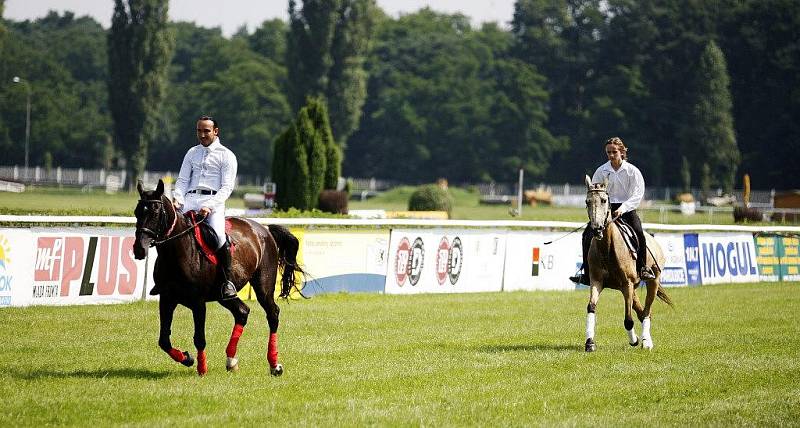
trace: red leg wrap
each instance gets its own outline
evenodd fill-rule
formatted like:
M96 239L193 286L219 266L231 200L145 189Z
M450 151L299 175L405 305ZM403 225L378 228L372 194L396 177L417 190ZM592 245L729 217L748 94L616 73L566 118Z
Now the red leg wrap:
M197 371L200 376L202 376L206 374L208 370L207 363L206 354L206 350L198 350L197 365Z
M237 352L238 342L243 331L243 325L235 324L228 344L226 350L226 355L230 358L234 358Z
M184 360L184 356L182 352L178 349L174 348L171 348L168 352L169 356L175 361L180 363Z
M278 359L277 334L278 333L270 333L268 347L267 356L270 367L276 368Z

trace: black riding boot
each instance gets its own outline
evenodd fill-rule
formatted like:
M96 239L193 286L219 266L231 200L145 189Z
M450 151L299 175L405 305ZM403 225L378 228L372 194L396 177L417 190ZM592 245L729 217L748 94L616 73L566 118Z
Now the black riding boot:
M583 254L582 272L578 273L574 276L569 277L569 280L575 283L586 285L590 284L589 276L588 263L588 253L591 242L591 237L589 229L587 225L583 232L582 237L582 256Z
M231 263L230 244L226 241L224 245L216 251L218 266L222 274L221 277L221 300L230 300L237 297L237 293L235 285L230 280L232 277L231 270L232 268Z

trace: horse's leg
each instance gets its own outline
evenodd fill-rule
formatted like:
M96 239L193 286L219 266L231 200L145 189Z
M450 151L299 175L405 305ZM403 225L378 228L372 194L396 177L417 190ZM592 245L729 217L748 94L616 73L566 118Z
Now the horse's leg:
M201 301L194 304L191 309L194 323L194 344L197 350L197 373L201 376L205 375L208 372L206 354L205 350L206 346L205 332L206 312L206 303Z
M650 330L652 305L656 297L658 289L660 285L660 280L657 278L647 282L647 291L642 319L642 345L644 349L652 349L654 345L652 339Z
M594 341L596 318L596 309L600 293L602 290L602 282L591 280L590 283L590 295L589 302L587 306L586 333L585 352L592 352L596 350L596 345Z
M177 302L166 296L162 295L159 304L160 331L158 343L160 348L166 352L173 360L182 364L187 367L191 367L195 362L190 353L181 351L172 347L170 339L171 333L171 326L173 319L174 311L177 306Z
M275 376L280 376L283 372L283 367L278 361L278 339L277 332L279 324L279 314L280 310L274 299L275 286L277 275L277 264L274 266L264 266L258 270L250 281L260 304L265 311L270 331L267 352L267 357L270 368L270 373Z
M244 302L237 298L230 300L224 300L219 302L221 305L230 311L234 318L235 323L226 350L227 359L225 368L229 371L238 371L238 359L236 358L238 342L240 337L247 322L250 309Z
M632 297L633 298L632 307L634 311L635 311L640 322L644 320L644 310L642 305L639 299L638 294L635 289L634 289Z
M633 309L633 298L634 290L632 284L629 283L621 289L624 299L625 307L624 322L624 326L629 338L629 344L632 346L639 346L639 339L634 330L634 323L632 315Z

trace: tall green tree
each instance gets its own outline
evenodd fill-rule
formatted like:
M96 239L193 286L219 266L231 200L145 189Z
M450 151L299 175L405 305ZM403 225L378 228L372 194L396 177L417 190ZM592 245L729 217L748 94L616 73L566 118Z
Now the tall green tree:
M303 210L310 210L317 207L319 196L323 189L335 188L339 176L341 157L332 136L325 104L321 98L309 98L306 105L298 112L296 120L275 142L273 180L277 186L276 201L281 208L286 209L292 207Z
M168 0L116 0L108 40L109 74L109 101L114 127L114 140L127 158L128 188L132 189L136 180L143 172L147 161L149 144L153 140L159 115L167 84L167 71L173 55L174 39L168 24Z
M289 97L292 106L297 110L305 101L306 97L323 97L328 106L333 134L338 144L343 148L348 138L358 126L366 94L366 84L367 78L364 67L377 11L375 0L304 0L301 9L294 0L289 1L290 26L287 47L287 66L289 73Z
M715 42L710 41L701 55L694 79L694 100L689 107L689 122L685 132L681 139L684 153L690 154L692 159L702 160L708 164L713 182L727 192L732 192L737 168L740 162L740 153L736 143L732 112L732 104L729 87L730 81L724 55ZM694 176L699 178L702 174L701 165L695 165Z

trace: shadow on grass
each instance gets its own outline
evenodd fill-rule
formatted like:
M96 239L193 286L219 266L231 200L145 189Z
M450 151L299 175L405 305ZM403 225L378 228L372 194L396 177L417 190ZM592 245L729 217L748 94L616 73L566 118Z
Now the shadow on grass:
M108 369L86 370L64 371L52 370L46 369L25 371L12 369L7 372L14 378L26 380L36 380L50 378L61 378L65 379L72 378L83 378L94 379L115 378L153 380L162 379L175 373L166 370L158 371L132 368L130 369Z
M478 347L478 351L489 353L514 352L539 352L543 351L568 352L583 352L583 347L580 345L569 345L545 343L530 343L532 344L516 345L491 345Z

